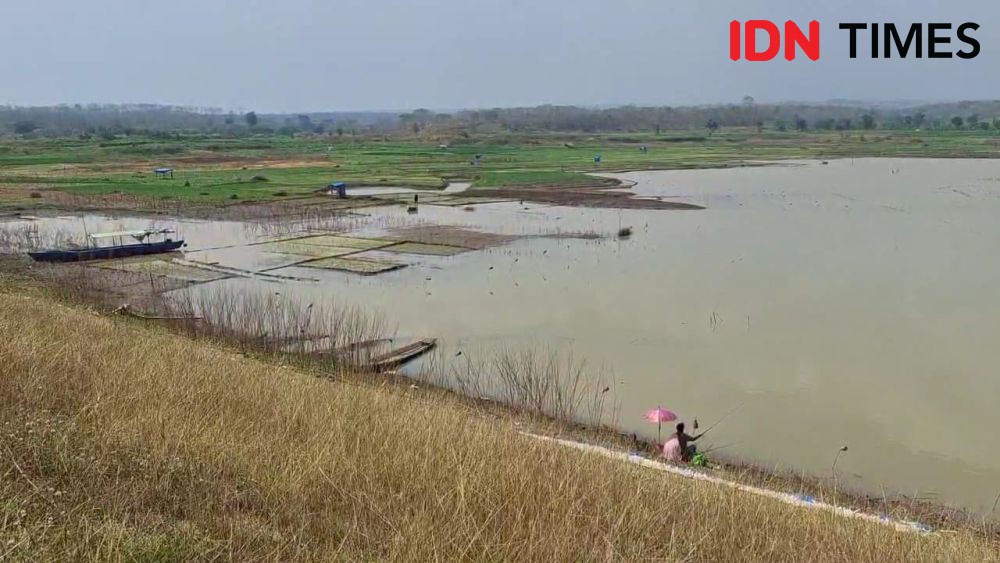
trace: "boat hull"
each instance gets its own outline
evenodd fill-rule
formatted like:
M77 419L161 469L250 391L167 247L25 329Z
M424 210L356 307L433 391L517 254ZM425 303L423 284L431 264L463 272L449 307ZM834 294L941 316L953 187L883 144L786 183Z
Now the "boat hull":
M36 261L45 262L75 262L136 256L163 253L177 250L184 246L184 240L173 241L169 240L161 242L113 246L109 247L66 250L47 250L28 253L30 257Z
M425 354L436 347L437 341L433 338L429 338L420 340L414 343L395 350L390 351L380 356L373 359L361 366L364 371L369 371L375 373L379 373L397 368Z

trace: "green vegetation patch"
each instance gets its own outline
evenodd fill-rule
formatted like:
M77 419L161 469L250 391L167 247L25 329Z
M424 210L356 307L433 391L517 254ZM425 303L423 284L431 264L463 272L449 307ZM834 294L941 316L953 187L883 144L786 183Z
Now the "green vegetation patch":
M383 249L387 252L410 254L414 254L444 256L449 256L458 254L469 251L470 249L458 246L437 244L431 244L415 242L405 242Z
M308 262L300 265L309 268L344 271L366 275L370 275L382 273L402 268L406 266L405 264L385 261L332 257Z
M592 172L717 167L791 158L884 157L997 157L1000 152L1000 130L959 129L950 127L929 129L820 130L796 131L729 126L705 136L703 129L690 129L659 136L650 131L587 134L494 132L449 140L446 148L424 139L377 136L323 138L254 135L244 138L176 134L168 139L137 135L112 140L90 139L0 139L0 205L38 207L54 204L56 193L33 199L28 194L47 190L97 198L128 196L141 200L135 204L158 209L162 202L228 205L238 203L288 201L298 205L317 205L332 209L412 201L412 194L361 196L340 199L317 194L332 182L343 181L351 188L384 186L441 189L450 181L470 181L474 187L455 200L442 193L419 195L420 203L471 205L483 202L463 200L480 189L501 190L529 187L594 187L615 185L615 180L588 175ZM157 177L153 168L172 167L173 178Z
M581 173L553 170L493 170L484 172L475 183L475 187L502 187L525 186L552 185L581 186L599 186L607 184L607 180Z
M293 265L309 259L309 257L275 252L251 252L245 247L234 247L230 248L187 252L186 259L191 262L197 262L209 267L215 266L248 272L264 271Z
M265 244L258 246L267 252L271 252L285 254L289 254L313 258L321 258L339 256L359 251L358 248L319 245L300 242L298 241L290 241Z
M312 245L325 246L347 248L361 250L369 250L384 247L390 245L395 244L395 241L376 239L360 238L336 235L319 235L295 239L295 242Z

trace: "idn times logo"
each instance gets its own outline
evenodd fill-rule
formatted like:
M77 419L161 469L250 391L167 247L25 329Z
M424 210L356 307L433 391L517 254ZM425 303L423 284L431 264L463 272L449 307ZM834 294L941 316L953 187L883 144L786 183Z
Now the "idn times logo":
M979 30L980 25L971 21L956 25L949 23L911 23L907 29L892 23L840 23L837 28L849 36L849 58L858 58L859 52L870 53L870 58L923 58L936 59L957 57L964 59L973 59L981 52L981 45L973 34ZM730 58L735 61L742 59L749 61L768 61L776 58L784 45L784 58L790 61L795 59L799 51L813 61L819 60L821 53L821 24L815 20L808 22L806 31L793 21L786 21L781 28L770 20L748 20L743 23L734 19L729 25L730 37Z

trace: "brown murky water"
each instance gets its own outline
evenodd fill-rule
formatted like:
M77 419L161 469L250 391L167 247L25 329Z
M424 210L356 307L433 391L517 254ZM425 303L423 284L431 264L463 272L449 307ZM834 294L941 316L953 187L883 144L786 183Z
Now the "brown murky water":
M1000 488L1000 346L996 345L1000 327L1000 162L987 160L864 159L740 169L628 173L620 176L638 182L633 191L644 197L664 197L706 205L707 211L610 211L502 203L478 206L475 211L423 205L415 218L399 206L379 208L365 232L378 235L388 226L423 220L519 235L590 230L611 235L623 224L636 229L630 240L587 241L528 237L500 247L449 257L419 256L408 268L371 277L293 267L276 272L319 280L285 283L282 290L306 301L330 299L374 307L398 324L401 335L438 337L447 351L496 346L539 346L570 351L614 382L621 428L656 434L641 418L641 411L659 404L707 424L742 404L741 408L708 436L706 446L725 446L726 455L827 476L840 446L850 446L837 465L838 481L874 491L896 491L988 512ZM190 251L257 240L266 235L238 223L182 223ZM244 248L205 251L203 257L258 266ZM260 281L230 278L204 287L260 288ZM145 227L149 221L114 220L110 225L87 224L91 231L110 226Z

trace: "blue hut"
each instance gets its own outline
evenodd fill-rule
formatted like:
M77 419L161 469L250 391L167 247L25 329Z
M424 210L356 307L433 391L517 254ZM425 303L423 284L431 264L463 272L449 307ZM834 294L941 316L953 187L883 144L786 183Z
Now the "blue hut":
M330 183L327 188L328 192L332 194L332 193L336 192L339 198L344 199L347 197L346 191L347 183L340 181Z

